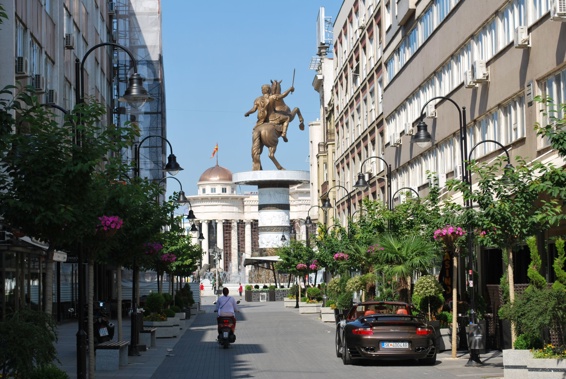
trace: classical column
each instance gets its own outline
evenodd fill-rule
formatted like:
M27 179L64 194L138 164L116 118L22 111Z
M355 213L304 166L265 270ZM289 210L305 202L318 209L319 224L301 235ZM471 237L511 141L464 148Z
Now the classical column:
M251 257L252 255L252 220L245 220L245 224L244 249L244 256L247 257Z
M239 256L238 247L238 224L237 220L232 220L231 223L231 267L232 269L230 274L240 275L240 267L238 263L238 254Z
M203 220L201 223L202 227L202 233L204 237L204 239L202 242L203 257L202 258L202 265L208 264L210 263L208 250L209 252L209 229L208 231L209 224L207 220Z
M223 220L217 220L216 223L216 245L219 249L223 249L222 250L221 262L219 262L219 267L224 268L224 264L226 264L225 257L224 246L223 225Z

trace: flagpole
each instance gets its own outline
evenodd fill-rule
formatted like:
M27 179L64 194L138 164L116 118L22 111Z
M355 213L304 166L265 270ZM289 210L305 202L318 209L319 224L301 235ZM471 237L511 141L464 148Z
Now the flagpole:
M218 149L217 149L216 156L216 164L218 167ZM216 147L218 148L218 144L217 142Z

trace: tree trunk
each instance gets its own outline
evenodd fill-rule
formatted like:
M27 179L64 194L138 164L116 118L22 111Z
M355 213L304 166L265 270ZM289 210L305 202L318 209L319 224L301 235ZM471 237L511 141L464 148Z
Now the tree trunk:
M452 284L452 330L451 353L451 358L457 358L457 347L458 325L457 320L458 316L457 303L458 305L457 288L458 262L459 249L457 249L452 253L453 259L452 281L451 286Z
M122 314L122 304L123 300L122 287L122 267L120 266L117 270L116 276L117 294L117 319L118 337L118 341L123 341L123 333L122 329L123 325Z
M507 269L509 292L509 300L510 304L513 304L515 299L514 284L514 274L513 270L514 266L513 257L513 252L511 248L506 248L504 252L507 256ZM511 320L511 343L513 349L514 345L517 335L516 334L516 327L515 323Z
M54 264L53 262L54 248L50 245L46 252L46 260L45 281L44 285L45 291L45 303L44 308L46 314L52 315L53 307L53 280Z
M92 257L88 257L88 294L87 298L88 308L88 324L87 328L88 332L88 339L89 359L88 370L89 374L88 379L95 379L95 365L94 342L93 317L93 308L94 286L94 261Z

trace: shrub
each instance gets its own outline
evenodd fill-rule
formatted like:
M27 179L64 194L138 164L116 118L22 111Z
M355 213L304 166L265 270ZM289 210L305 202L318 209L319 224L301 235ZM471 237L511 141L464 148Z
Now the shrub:
M270 285L268 288L269 291L272 291L276 289L276 286L274 285Z
M49 365L38 367L31 373L28 379L70 379L67 373L56 366L50 363Z
M185 283L185 286L176 292L175 297L175 305L182 309L192 306L194 303L193 293L192 292L189 285Z
M265 283L262 288L264 289L268 289L269 288Z
M168 308L163 311L163 313L164 313L166 317L175 317L175 312L170 308Z
M164 302L163 307L165 308L169 308L173 303L173 297L171 294L167 293L163 293L162 295L164 299Z
M539 338L535 337L525 334L520 334L516 339L514 343L514 349L521 350L529 350L535 348L542 348L542 342Z
M165 300L162 294L161 294L157 292L152 292L147 296L146 301L145 308L151 313L161 313L164 307Z
M21 310L0 322L0 373L5 377L29 378L37 367L42 367L50 364L57 358L57 354L54 344L57 340L56 326L51 316L41 311L25 310Z
M353 296L352 292L346 291L339 295L337 299L336 306L338 309L347 310L351 308Z
M442 306L444 299L442 295L443 289L436 277L431 275L426 275L419 278L415 285L412 300L413 304L423 313L427 314L429 319L432 319L437 314L437 310Z
M319 288L315 287L310 287L308 288L307 289L307 296L309 300L314 301L319 301L322 299L321 296L321 291Z
M257 283L255 286L254 284L254 289L260 289L260 287Z
M249 284L245 286L245 290L247 291L251 291L253 287L251 287L253 286Z
M178 306L174 305L169 308L175 313L179 313L181 312L181 308Z

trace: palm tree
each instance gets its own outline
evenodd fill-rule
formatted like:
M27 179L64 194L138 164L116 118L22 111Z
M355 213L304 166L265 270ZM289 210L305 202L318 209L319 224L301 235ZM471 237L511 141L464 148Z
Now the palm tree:
M379 236L378 241L382 249L379 254L375 254L376 264L376 269L381 270L386 277L397 280L399 284L399 296L402 301L409 302L411 297L412 280L415 273L422 274L427 274L439 257L439 253L438 249L433 242L418 234L412 234L400 237L391 233L386 233Z

